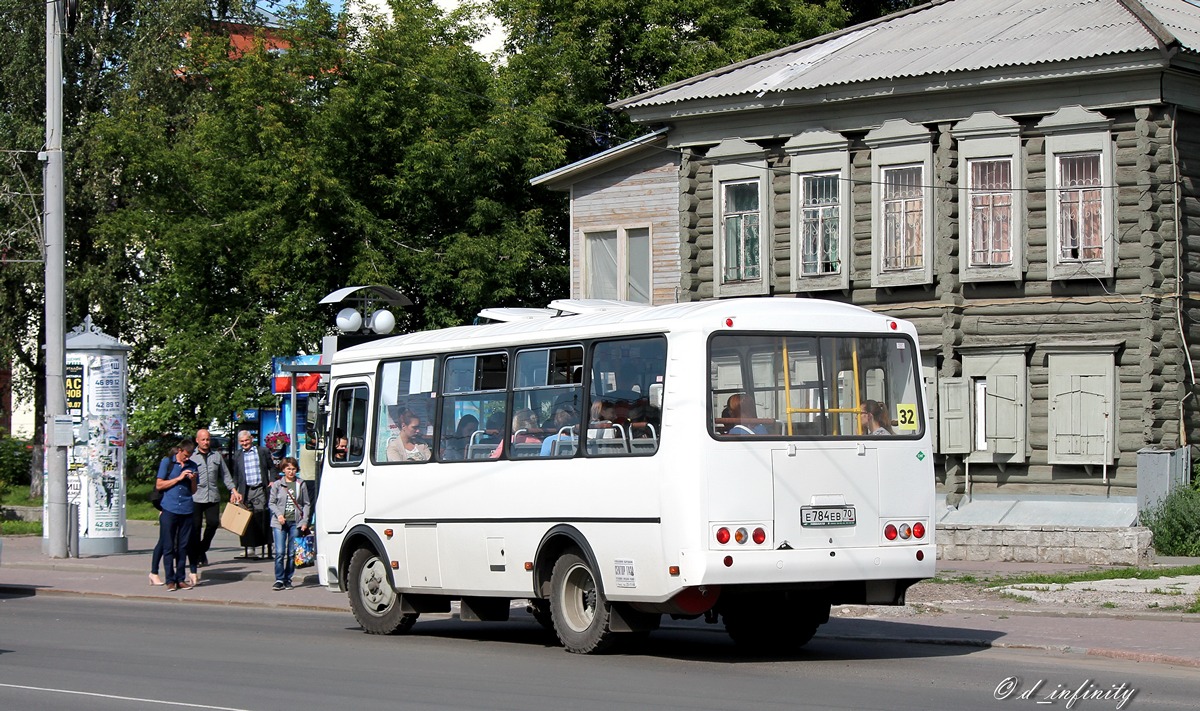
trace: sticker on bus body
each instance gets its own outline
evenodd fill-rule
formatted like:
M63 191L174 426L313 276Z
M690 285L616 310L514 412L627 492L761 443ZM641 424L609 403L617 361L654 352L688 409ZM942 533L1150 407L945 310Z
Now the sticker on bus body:
M614 562L614 569L616 585L617 588L636 588L636 576L634 562L632 559L616 559Z

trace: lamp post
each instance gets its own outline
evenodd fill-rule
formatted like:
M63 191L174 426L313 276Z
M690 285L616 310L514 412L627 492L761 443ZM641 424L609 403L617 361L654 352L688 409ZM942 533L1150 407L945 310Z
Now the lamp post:
M43 439L46 455L46 551L51 558L66 558L68 553L67 470L67 447L73 444L69 431L64 377L65 361L64 289L65 273L65 203L63 191L64 172L62 148L63 113L62 108L62 21L60 5L66 0L45 3L46 17L46 150L38 155L44 163L44 205L45 285L44 310L46 347L45 354L45 389L46 397Z

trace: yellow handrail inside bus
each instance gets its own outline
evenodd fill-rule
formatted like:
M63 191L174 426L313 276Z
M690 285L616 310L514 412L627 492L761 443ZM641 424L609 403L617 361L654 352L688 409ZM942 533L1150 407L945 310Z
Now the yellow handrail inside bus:
M791 402L790 365L788 355L787 340L784 336L781 340L782 359L784 372L786 428L788 437L793 435L793 427L792 414L812 414L829 413L834 414L853 413L857 415L862 411L859 364L857 349L858 344L857 339L852 339L852 348L851 353L854 395L855 406L850 408L837 406L822 408L793 408ZM865 434L860 418L856 418L857 423L856 428L859 434ZM835 382L831 392L836 404L838 398L838 389ZM836 417L833 422L833 435L838 434L839 426L839 421ZM836 362L832 371L837 372Z
M791 406L790 393L790 366L785 336L781 340L785 387L785 407L787 434L789 436L793 436L793 425L790 415L794 412Z
M854 394L856 405L856 410L861 411L862 404L861 401L861 394L859 388L859 367L857 353L857 338L852 340L852 365L854 380ZM866 434L862 424L861 418L856 418L857 422L857 429L859 434Z

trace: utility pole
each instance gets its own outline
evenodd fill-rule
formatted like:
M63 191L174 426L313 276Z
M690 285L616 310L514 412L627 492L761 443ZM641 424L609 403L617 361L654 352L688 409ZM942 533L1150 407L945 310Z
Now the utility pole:
M53 0L45 3L46 13L46 150L39 156L44 162L45 321L46 346L45 355L45 385L46 399L43 438L46 449L47 472L46 503L48 538L48 555L53 558L64 558L68 556L67 449L73 442L65 441L54 432L56 420L67 414L64 374L65 366L65 229L64 168L62 148L63 111L62 22L61 6L67 0Z

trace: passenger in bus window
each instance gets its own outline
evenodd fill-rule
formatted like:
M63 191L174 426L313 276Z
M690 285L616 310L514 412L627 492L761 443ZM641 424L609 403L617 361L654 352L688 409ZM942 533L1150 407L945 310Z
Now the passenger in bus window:
M515 444L540 444L542 440L532 432L538 429L536 413L531 409L522 409L517 411L513 418L512 429L512 442Z
M864 400L860 416L860 421L863 432L874 436L895 434L887 414L887 410L883 403L873 400Z
M539 456L546 457L554 455L555 443L561 441L574 441L573 431L578 424L578 415L573 404L569 402L562 402L556 405L551 419L545 429L552 429L553 433L543 440Z
M420 430L420 419L413 411L405 410L396 421L399 426L399 433L397 437L388 443L386 451L388 462L398 462L427 461L430 457L430 451L427 444L417 442Z
M590 439L609 439L615 437L615 433L612 427L614 415L614 406L612 402L604 399L596 399L593 403L590 410L588 435Z
M461 460L466 459L466 451L472 435L478 430L478 420L474 415L465 414L458 421L454 435L446 439L442 454L443 460Z
M721 418L737 420L745 419L742 409L743 405L743 394L733 394L728 399L725 407L722 412ZM728 427L727 434L752 435L763 435L768 434L767 428L761 423L739 422Z
M332 458L334 462L344 462L347 460L347 456L349 444L348 438L344 436L338 436L335 441Z

